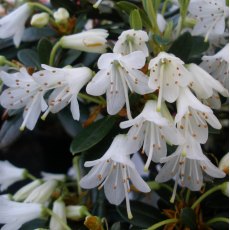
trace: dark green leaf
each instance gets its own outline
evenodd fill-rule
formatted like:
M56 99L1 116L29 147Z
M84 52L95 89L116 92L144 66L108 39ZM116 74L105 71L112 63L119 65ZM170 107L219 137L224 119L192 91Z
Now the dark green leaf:
M103 139L109 132L113 127L118 117L114 116L108 116L106 117L101 119L84 129L76 136L71 144L70 149L73 155L74 154L79 153L83 151L85 151L89 149L93 146L95 145Z
M154 207L142 202L138 201L130 201L131 209L133 216L132 220L128 219L126 210L126 206L123 202L121 205L117 206L117 210L118 212L124 220L130 223L135 226L139 227L140 228L146 228L152 225L157 222L162 220L163 217L162 216L158 209L154 208Z
M187 207L183 209L182 208L180 215L180 219L181 223L185 225L185 226L191 228L189 229L194 230L198 229L195 227L197 227L196 220L196 216L193 209Z
M48 37L55 36L56 34L56 32L52 29L48 27L40 28L31 27L27 28L24 32L23 36L22 41L27 42L37 41L42 38L44 37Z
M37 47L39 58L41 64L49 64L50 53L51 53L52 48L52 44L49 39L45 38L42 38L39 42Z
M81 51L73 50L68 50L64 55L63 53L62 59L59 65L61 66L59 67L65 67L65 66L73 64L74 61L78 59L82 52Z
M139 9L137 8L139 7L134 4L127 1L121 1L117 3L116 2L116 6L121 10L127 13L128 14L132 13L130 12L133 11L135 9Z
M121 230L121 226L120 222L117 222L113 224L111 228L111 230Z
M26 67L34 67L40 69L40 64L38 54L35 50L29 49L22 49L24 50L20 50L17 54L19 61L23 63Z
M131 11L130 18L129 16L130 26L131 28L137 30L141 30L142 28L142 20L138 9L134 9L136 10Z
M203 52L206 51L209 45L208 43L204 42L204 38L202 37L197 37L199 36L194 37L189 33L185 33L179 37L172 45L168 52L174 54L181 59L186 63L193 62L197 61L202 55Z

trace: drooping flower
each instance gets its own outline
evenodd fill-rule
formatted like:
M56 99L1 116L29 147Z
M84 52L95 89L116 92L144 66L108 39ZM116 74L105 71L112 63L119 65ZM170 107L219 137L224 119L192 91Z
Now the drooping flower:
M120 127L123 128L132 127L128 133L128 137L133 141L134 145L137 145L138 150L143 144L143 151L147 154L148 158L145 166L145 170L148 170L151 160L155 162L159 162L161 158L166 156L167 152L167 148L166 144L167 140L170 144L182 144L184 140L174 125L161 115L161 113L156 111L157 106L155 101L147 101L143 110L135 119L126 121L120 123Z
M192 63L192 64L187 65L187 69L189 70L192 75L192 79L193 78L189 85L191 89L195 92L196 96L200 99L207 99L211 97L214 93L214 92L218 92L224 96L227 97L228 95L228 91L222 86L220 82L216 80L204 70L196 64Z
M114 139L110 147L104 155L99 160L85 162L85 167L93 167L88 174L83 177L80 182L80 186L84 188L89 189L99 186L99 189L104 186L105 195L109 202L113 204L118 205L126 198L127 213L129 218L132 218L128 194L130 190L130 180L136 188L140 191L145 193L151 190L138 173L133 163L130 159L129 153L131 154L132 147L128 140L127 135L117 135Z
M217 80L227 89L229 89L229 44L227 44L227 45L214 55L212 56L203 56L202 58L203 62L199 65L204 69L209 73Z
M178 184L179 180L181 185L188 188L193 191L197 191L200 190L203 183L203 173L215 178L222 178L226 175L224 173L211 163L211 162L203 153L200 145L191 135L187 134L186 142L183 145L179 146L173 154L165 158L161 158L161 163L166 163L160 170L156 178L155 177L156 182L162 183L167 181L175 177L175 183L171 200L171 202L174 202L175 197Z
M14 194L13 199L13 200L18 201L22 201L27 198L32 191L36 188L41 185L42 181L37 179L38 180L35 180L26 185L21 188Z
M34 189L24 201L26 203L45 203L50 197L52 193L53 193L57 186L58 182L55 180L50 180L48 181L47 181L42 184Z
M225 18L227 18L229 13L228 14L229 9L226 5L226 1L224 0L191 0L190 5L189 3L188 11L194 16L197 21L197 22L192 32L193 35L203 35L205 36L205 40L208 40L209 36L218 34L220 35L224 33L225 29Z
M25 175L26 170L22 168L19 168L13 165L8 161L0 161L0 191L2 191L6 189L11 185L18 181L25 179L24 173Z
M107 103L107 110L109 114L113 115L119 112L126 102L126 104L128 117L131 118L131 114L130 110L128 94L128 88L132 91L142 95L152 91L148 86L148 79L145 74L138 70L144 66L145 62L145 54L141 51L136 51L125 56L123 56L120 54L110 53L104 54L99 58L98 63L98 67L100 70L94 77L91 82L87 85L86 89L87 93L96 96L106 93Z
M28 3L25 3L9 14L0 19L0 38L4 39L7 38L13 37L13 40L16 47L18 47L20 44L25 28L25 23L27 19L28 19L32 12L32 9Z
M118 36L118 40L115 44L114 49L113 47L113 52L116 53L124 55L127 55L135 51L143 51L146 57L149 56L149 52L146 43L149 39L148 35L145 31L139 30L130 29L130 30L123 31L119 37Z
M48 101L49 107L42 118L45 118L49 112L56 113L60 111L70 103L70 107L72 115L75 120L79 120L80 116L79 106L77 96L82 87L90 80L92 76L92 72L89 68L85 67L71 68L56 68L45 65L41 65L45 70L37 72L33 75L36 81L43 85L48 89L55 88L53 92L50 95Z
M150 73L150 77L148 83L149 87L154 91L159 90L157 109L160 111L162 99L163 99L171 103L177 100L179 93L179 88L187 86L191 80L191 75L187 69L183 66L184 62L180 59L176 57L172 54L169 54L164 52L160 52L157 57L152 59L149 64Z
M201 143L205 143L207 141L208 135L208 127L207 123L211 125L212 127L216 129L220 129L221 128L221 124L213 113L213 111L207 106L201 103L192 93L188 88L182 88L181 87L179 96L177 102L177 113L175 117L175 122L180 130L185 133L189 132L191 136Z
M42 208L41 204L33 203L23 203L12 201L1 196L0 199L0 223L5 225L1 229L8 230L18 230L25 223L42 216Z
M66 211L65 204L64 202L60 200L56 200L53 204L53 208L52 209L53 213L55 213L62 221L62 222L66 224L67 223L66 216ZM63 230L63 226L60 223L55 217L56 216L51 216L50 222L49 224L49 228L54 230Z
M1 104L4 108L9 109L17 109L24 108L23 117L24 119L20 129L22 130L26 127L31 130L33 129L40 115L41 111L45 111L48 107L43 97L46 92L43 87L34 80L32 76L28 74L25 68L21 68L20 71L12 74L9 74L5 72L1 71L1 78L4 84L10 87L3 91L0 98Z
M105 53L106 51L107 46L106 42L107 42L106 38L108 37L108 33L107 30L101 29L92 29L90 30L81 32L81 33L65 36L61 37L60 44L62 48L73 49L93 53Z

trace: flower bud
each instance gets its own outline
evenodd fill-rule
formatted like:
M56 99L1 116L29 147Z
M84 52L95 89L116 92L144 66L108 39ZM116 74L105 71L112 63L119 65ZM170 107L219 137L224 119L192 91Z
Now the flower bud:
M49 21L49 15L47 13L43 12L44 13L41 13L33 15L33 16L31 20L31 25L38 28L41 28L47 25Z
M33 181L30 183L24 186L20 189L14 194L13 199L16 201L21 201L27 198L32 191L40 185L41 185L41 180L37 180Z
M0 66L3 66L5 64L6 58L4 56L0 56Z
M229 172L229 153L228 153L224 155L221 159L219 163L219 169L226 173L227 175Z
M77 205L70 205L66 207L66 214L67 218L72 220L76 220L76 221L83 218L87 215L89 214L89 213L86 207L85 206Z
M66 23L69 17L69 15L68 11L64 8L59 8L55 13L54 11L53 16L54 18L56 23Z
M222 190L222 193L228 197L229 197L229 182L224 182L222 185L221 192Z

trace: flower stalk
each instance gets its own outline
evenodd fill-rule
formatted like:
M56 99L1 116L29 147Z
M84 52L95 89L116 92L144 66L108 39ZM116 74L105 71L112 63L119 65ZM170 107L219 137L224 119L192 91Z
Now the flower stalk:
M168 219L163 221L162 221L155 224L148 228L146 229L149 230L153 230L157 229L162 226L173 223L177 223L178 221L178 219Z

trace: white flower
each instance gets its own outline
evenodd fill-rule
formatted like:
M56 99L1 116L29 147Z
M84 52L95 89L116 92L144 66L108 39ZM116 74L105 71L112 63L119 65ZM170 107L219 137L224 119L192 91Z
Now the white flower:
M85 31L77 34L65 36L62 37L60 41L61 48L74 49L87 52L96 53L105 53L106 51L107 45L106 45L108 34L107 30L101 29L90 29L92 30Z
M128 117L131 118L131 114L130 110L128 94L128 87L131 91L142 95L151 92L148 86L148 79L145 74L138 70L144 66L145 62L145 54L141 51L136 51L125 56L120 55L122 54L109 53L101 55L98 61L98 67L100 70L94 77L91 82L87 85L86 89L87 93L96 96L106 93L107 103L107 110L110 115L113 115L117 113L121 110L125 103L127 108Z
M49 14L44 12L36 14L34 14L31 20L31 22L30 22L32 26L39 28L41 28L47 25L49 21Z
M45 65L41 65L45 70L40 71L32 75L40 84L45 86L48 89L55 88L53 92L50 95L48 101L49 107L46 112L43 116L43 120L47 116L49 112L56 113L60 111L70 103L70 107L72 115L75 120L79 120L80 116L79 106L77 96L82 87L90 80L92 76L92 72L89 68L85 67L73 68L55 68Z
M143 110L135 119L126 121L120 123L120 127L123 128L132 127L128 133L129 138L135 142L137 142L133 144L138 146L137 149L139 149L143 144L143 151L147 154L148 158L145 166L145 170L148 170L151 160L155 162L159 162L161 158L166 156L167 152L166 141L170 142L172 144L181 144L185 141L174 125L171 123L158 112L156 110L156 101L147 101Z
M221 124L220 123L213 113L213 111L207 106L201 103L192 93L188 88L185 88L180 90L180 94L177 101L177 113L175 117L175 121L177 124L178 128L180 128L185 134L185 136L188 131L189 132L191 136L201 143L205 143L207 141L208 135L208 127L207 123L209 123L212 127L216 129L220 129L221 128Z
M53 208L52 211L64 222L62 223L67 223L66 217L66 213L65 204L64 202L60 200L56 200L53 204ZM51 216L51 219L49 225L50 230L63 230L63 226L60 223L55 217L56 216Z
M127 155L131 153L131 147L125 134L116 136L107 152L98 160L85 162L85 167L93 167L86 176L83 177L80 182L80 186L84 188L89 189L99 186L99 189L104 186L105 195L109 202L113 204L118 205L126 198L127 213L129 218L132 218L132 214L130 209L130 205L129 201L128 194L130 190L130 180L138 190L142 192L148 192L151 190L148 186L140 176L137 171L134 164L130 159L129 155Z
M7 73L2 71L1 74L1 78L4 84L8 86L9 88L3 91L0 98L1 104L4 108L11 109L17 109L24 108L23 117L24 119L20 129L22 130L26 127L32 130L34 127L40 115L41 111L45 111L48 107L43 97L46 91L35 81L33 77L28 74L25 68L21 68L20 71L12 74Z
M6 38L13 37L13 40L16 47L18 47L20 44L23 34L25 27L25 23L27 19L28 19L32 12L32 10L29 4L27 2L9 14L4 17L0 19L0 38L4 39Z
M197 65L192 63L192 64L187 65L187 69L189 70L192 75L193 78L189 85L190 87L195 93L199 99L207 99L211 97L214 93L214 92L218 92L223 95L223 96L228 97L228 91L222 86L220 82L216 80L204 70L200 67Z
M53 179L55 180L64 181L66 177L64 174L49 173L47 172L41 172L42 178L47 181L48 180L53 180Z
M34 181L33 181L19 189L14 195L13 198L15 201L22 201L27 198L32 191L36 188L41 185L42 181L40 180L36 180Z
M18 230L25 223L42 216L42 206L39 204L33 203L27 204L29 203L23 203L11 201L2 197L0 197L0 223L5 225L0 229L9 230Z
M149 65L150 72L150 76L148 84L150 88L154 91L159 90L157 109L160 111L161 106L162 98L167 101L171 103L177 99L179 95L179 88L187 86L191 80L191 75L187 69L183 66L184 62L180 59L176 57L172 54L168 54L164 52L160 52L157 57L153 58L150 62Z
M181 185L186 187L193 191L197 191L200 190L203 183L203 172L208 175L215 178L221 178L225 176L225 173L224 173L211 163L211 162L203 153L199 143L191 136L187 133L187 138L185 144L179 146L175 152L171 155L165 158L161 158L161 162L166 164L163 166L155 179L156 181L161 183L165 182L169 180L175 176L175 183L173 192L171 202L173 202L175 198L177 186L180 180Z
M8 161L0 161L0 191L2 191L6 189L11 185L18 181L25 179L25 175L24 177L26 171L25 169L16 167L13 165Z
M69 17L70 16L68 11L64 8L58 8L58 10L53 13L53 16L55 20L55 22L59 23L63 23L67 22L67 21Z
M146 57L149 56L149 52L146 43L149 39L148 35L145 31L139 30L130 29L130 30L123 31L119 37L118 36L118 41L116 42L114 47L113 50L114 53L118 53L124 55L126 55L135 51L143 51Z
M66 207L66 217L69 219L78 221L79 220L83 218L89 213L86 207L87 206L77 205L69 205L67 206Z
M162 14L158 13L157 16L157 22L160 32L163 32L164 31L167 24L167 23Z
M43 184L35 188L29 195L25 200L24 202L27 203L45 203L50 197L56 188L58 183L56 180L50 180L43 183Z
M197 19L197 23L193 29L192 35L203 35L205 36L205 40L208 40L209 36L213 34L215 34L213 35L220 34L218 35L224 34L225 28L225 20L228 16L228 8L226 5L226 1L224 0L191 0L190 5L189 3L188 11Z
M203 62L200 65L200 66L213 76L216 79L226 88L229 89L229 44L227 44L227 45L214 55L212 56L203 56L202 58Z

